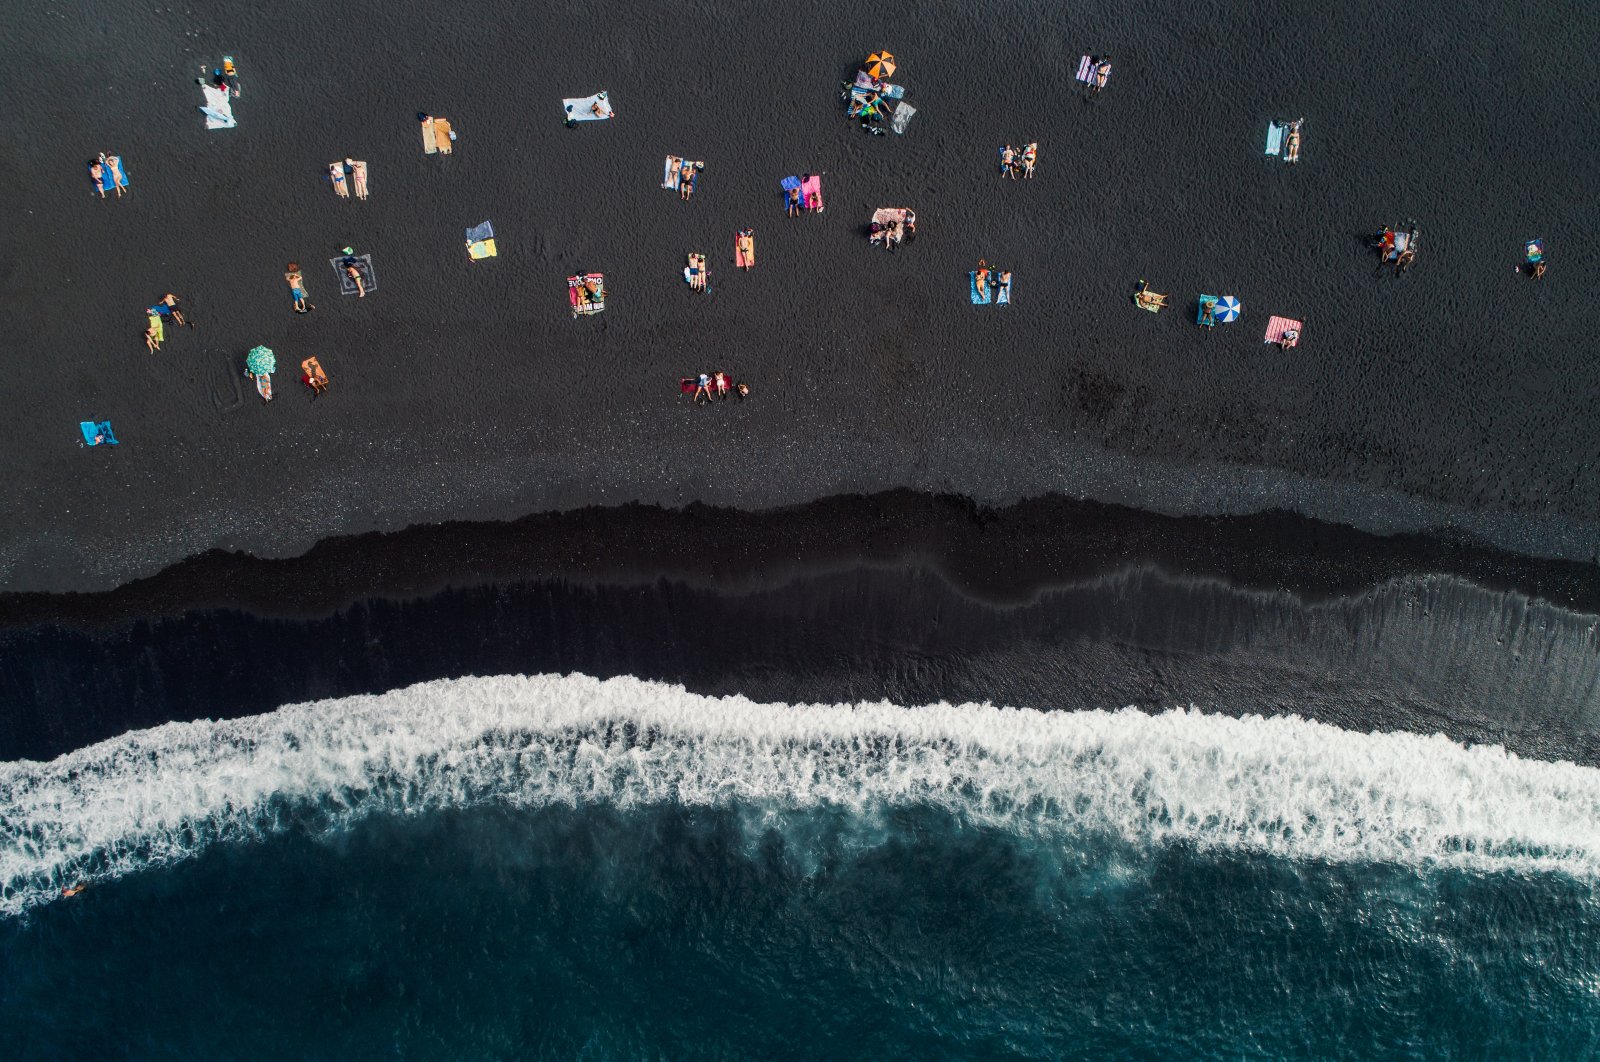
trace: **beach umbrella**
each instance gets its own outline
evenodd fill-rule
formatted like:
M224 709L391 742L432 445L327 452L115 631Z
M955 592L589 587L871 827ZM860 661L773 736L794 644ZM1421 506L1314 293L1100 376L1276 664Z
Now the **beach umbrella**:
M270 349L264 346L258 346L251 349L247 354L246 362L247 370L253 374L269 374L275 371L276 367L275 355Z
M1215 307L1215 318L1222 323L1228 323L1234 321L1242 311L1242 305L1238 299L1232 296L1222 296L1218 301Z
M868 57L866 71L869 76L875 79L879 79L891 76L895 72L896 66L893 55L889 51L874 52Z

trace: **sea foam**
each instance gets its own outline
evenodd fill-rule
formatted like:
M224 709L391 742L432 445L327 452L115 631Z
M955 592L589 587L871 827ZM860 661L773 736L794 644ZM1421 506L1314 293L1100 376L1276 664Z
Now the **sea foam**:
M1600 770L1520 758L1493 746L1464 747L1441 736L1354 733L1292 717L1221 717L1192 710L1052 712L968 704L909 708L885 704L793 706L694 695L679 687L628 678L601 680L577 675L446 679L387 693L294 705L251 718L171 724L102 742L51 761L0 763L0 913L16 914L78 879L103 879L184 859L214 843L263 837L288 829L335 831L368 814L407 814L488 803L530 808L597 803L625 807L663 803L788 811L830 807L870 814L897 806L933 806L971 822L1061 840L1094 833L1142 848L1181 843L1203 850L1253 850L1293 859L1457 867L1473 871L1559 872L1586 879L1600 877Z

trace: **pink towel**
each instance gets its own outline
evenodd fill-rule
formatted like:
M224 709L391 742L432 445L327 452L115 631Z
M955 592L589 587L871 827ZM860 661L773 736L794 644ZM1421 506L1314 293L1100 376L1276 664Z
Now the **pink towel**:
M1281 343L1285 332L1291 330L1298 332L1302 329L1302 322L1280 317L1274 316L1270 318L1266 331L1264 342L1269 343Z
M806 175L801 182L802 201L807 210L823 211L824 207L821 186L820 175Z
M1082 57L1076 76L1076 80L1083 82L1090 82L1092 79L1093 62L1090 56L1086 55Z

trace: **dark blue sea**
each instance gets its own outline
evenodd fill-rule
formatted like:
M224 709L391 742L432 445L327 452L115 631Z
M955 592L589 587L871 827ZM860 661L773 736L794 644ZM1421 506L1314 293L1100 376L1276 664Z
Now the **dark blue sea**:
M1600 1044L1600 771L1417 735L1357 733L1294 718L1227 718L1194 711L1046 713L984 706L770 705L631 679L541 676L451 680L221 722L176 723L116 738L50 761L0 764L0 1034L6 1059L89 1058L1585 1058Z

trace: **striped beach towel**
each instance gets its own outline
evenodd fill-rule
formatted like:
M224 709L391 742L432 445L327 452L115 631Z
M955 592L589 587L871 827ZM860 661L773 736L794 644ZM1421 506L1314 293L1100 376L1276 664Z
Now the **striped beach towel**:
M1269 321L1265 334L1264 343L1283 343L1285 333L1292 330L1297 333L1295 341L1298 342L1298 335L1303 327L1302 322L1277 316L1272 316Z
M1088 55L1084 55L1081 59L1079 67L1075 76L1076 80L1087 83L1093 81L1093 69L1094 65L1092 57Z

